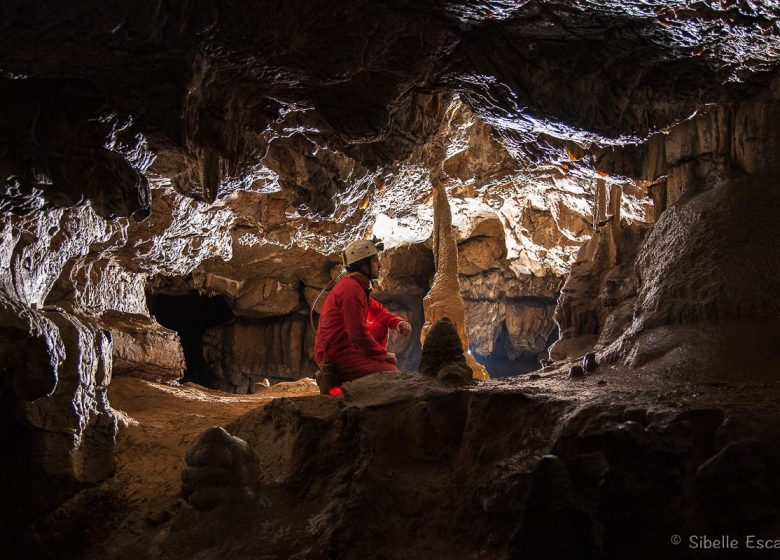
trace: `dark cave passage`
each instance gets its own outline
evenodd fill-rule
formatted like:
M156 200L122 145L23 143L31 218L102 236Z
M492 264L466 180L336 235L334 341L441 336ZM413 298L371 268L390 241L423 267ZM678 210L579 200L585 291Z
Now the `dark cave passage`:
M216 388L216 374L206 362L203 355L203 336L206 330L230 321L234 316L225 298L220 295L201 295L195 292L180 296L157 294L148 294L147 299L150 312L162 326L174 330L179 334L187 367L181 382L193 382L211 388Z
M513 341L507 326L508 318L503 320L492 347L492 352L486 355L479 352L478 347L473 346L469 348L469 352L479 364L485 367L492 378L507 377L526 374L540 369L546 364L542 362L549 358L549 348L560 338L560 332L558 327L551 319L540 326L524 331L527 338L524 345ZM514 301L522 301L526 307L532 307L542 308L555 305L555 300L548 298L542 298L531 296L527 296Z
M495 351L488 356L483 356L477 353L473 350L469 350L476 361L485 367L492 378L507 377L525 374L537 370L542 367L538 357L522 355L513 359L508 356L503 346L503 342L502 337L505 336L506 329L505 326L497 341Z
M478 362L486 368L492 378L507 377L526 374L538 370L545 365L540 361L547 357L547 352L552 344L559 339L559 331L557 326L547 339L544 351L535 356L529 355L520 355L512 358L506 352L505 340L507 333L505 325L496 343L494 352L488 356L483 356L470 349L470 352Z

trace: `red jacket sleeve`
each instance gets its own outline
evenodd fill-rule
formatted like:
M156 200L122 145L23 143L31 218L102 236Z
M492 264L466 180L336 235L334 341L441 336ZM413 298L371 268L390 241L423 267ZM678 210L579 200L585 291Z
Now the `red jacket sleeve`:
M352 343L368 355L384 359L387 355L386 349L376 342L369 332L367 326L366 318L368 309L367 308L366 295L361 289L357 289L345 291L342 306L342 313L344 324L344 328Z
M382 306L381 303L374 299L369 297L369 313L371 320L381 323L389 329L393 329L397 328L398 324L404 320L402 318L394 314Z

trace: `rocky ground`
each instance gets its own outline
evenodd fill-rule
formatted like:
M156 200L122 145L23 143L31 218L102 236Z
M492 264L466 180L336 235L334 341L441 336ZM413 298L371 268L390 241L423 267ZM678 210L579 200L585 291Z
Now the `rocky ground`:
M579 379L568 379L568 364L527 376L479 382L464 389L449 389L414 373L370 377L348 385L344 397L321 397L307 379L253 395L226 395L190 385L172 386L119 377L110 385L111 399L124 424L117 443L117 473L99 486L83 491L36 525L34 538L42 556L85 559L192 558L521 558L532 555L544 558L711 558L701 551L671 546L670 536L750 532L768 537L779 534L775 512L780 483L776 474L780 461L780 382L690 384L661 372L639 374L622 366L603 366ZM194 507L180 496L185 454L201 430L217 424L248 443L254 457L251 498Z
M185 452L200 431L214 425L225 425L241 415L263 406L275 398L317 393L316 387L310 380L280 385L262 394L246 395L231 395L209 390L195 384L171 385L151 382L135 378L116 377L111 384L110 397L122 425L117 442L117 466L115 475L96 487L81 492L34 528L34 538L46 558L145 558L150 544L164 522L177 512L183 503L180 498L181 476Z

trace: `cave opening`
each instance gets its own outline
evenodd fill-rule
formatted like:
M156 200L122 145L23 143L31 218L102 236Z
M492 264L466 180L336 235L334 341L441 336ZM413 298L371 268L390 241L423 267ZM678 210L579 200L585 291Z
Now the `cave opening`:
M220 295L205 295L193 291L183 295L147 294L147 301L150 312L162 326L177 332L180 338L186 365L181 382L193 382L212 389L217 387L217 375L204 358L203 349L203 335L209 329L226 323L235 318L225 297Z

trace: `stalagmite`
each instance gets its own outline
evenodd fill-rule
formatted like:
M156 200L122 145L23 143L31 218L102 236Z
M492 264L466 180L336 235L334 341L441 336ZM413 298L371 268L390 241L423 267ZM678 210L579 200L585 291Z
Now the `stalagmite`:
M458 259L457 242L452 230L452 214L443 184L439 176L432 172L431 179L433 194L434 224L433 229L433 253L436 272L435 273L432 287L423 300L425 323L420 334L423 344L431 326L441 319L447 317L454 323L464 349L469 349L469 342L466 330L464 301L461 294L458 276ZM488 379L489 375L484 367L477 362L470 353L466 352L466 361L473 373L473 379Z

